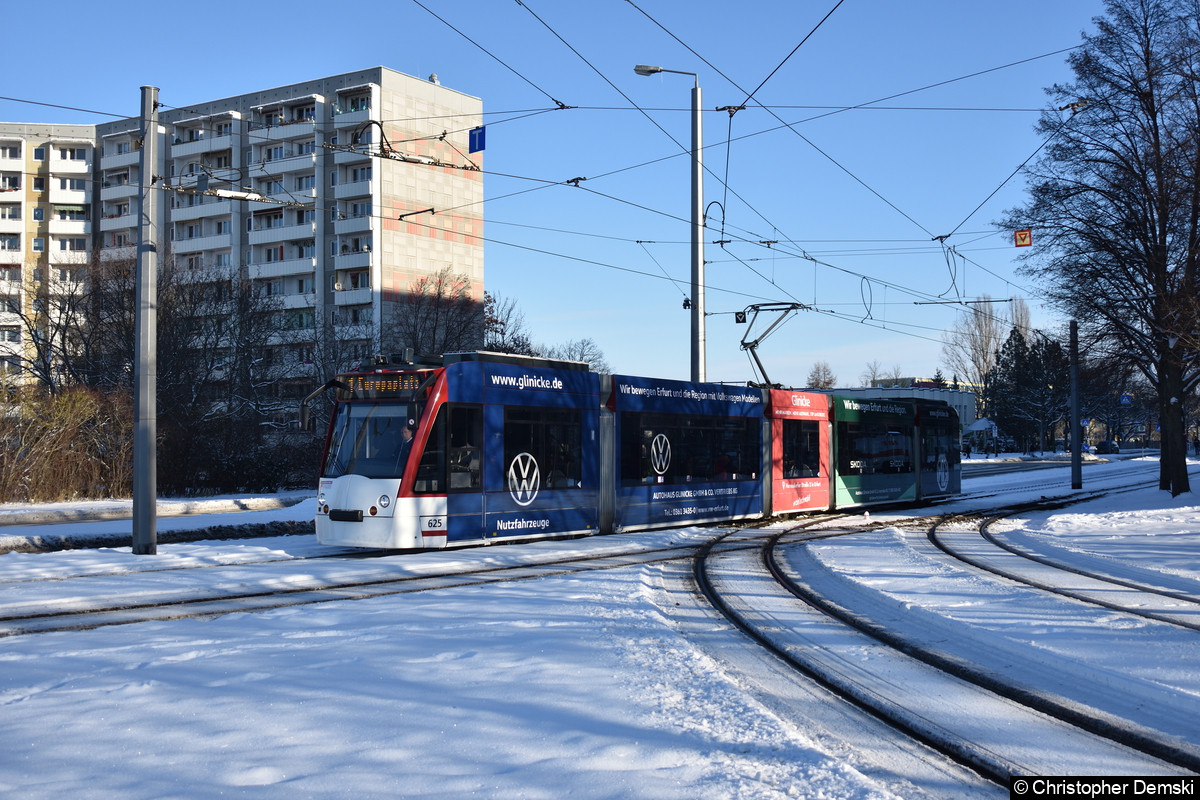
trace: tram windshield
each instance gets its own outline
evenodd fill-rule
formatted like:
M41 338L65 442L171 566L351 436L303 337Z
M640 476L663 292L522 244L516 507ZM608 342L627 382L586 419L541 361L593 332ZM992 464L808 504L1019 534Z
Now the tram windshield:
M398 477L402 475L410 453L418 415L418 407L415 403L393 402L348 402L338 406L328 450L322 473L324 477L336 477L346 474L356 474L371 478Z

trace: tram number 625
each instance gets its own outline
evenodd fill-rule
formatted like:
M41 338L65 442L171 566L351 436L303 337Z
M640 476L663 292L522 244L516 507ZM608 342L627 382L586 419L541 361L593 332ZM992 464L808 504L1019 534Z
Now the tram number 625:
M420 516L421 531L425 532L445 532L447 525L446 516Z

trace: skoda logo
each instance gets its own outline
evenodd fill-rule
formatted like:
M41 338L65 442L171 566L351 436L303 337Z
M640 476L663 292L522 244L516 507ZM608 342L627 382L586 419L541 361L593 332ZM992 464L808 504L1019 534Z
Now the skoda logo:
M508 487L510 494L516 503L522 506L529 506L536 497L540 487L540 471L534 456L526 452L522 452L515 456L509 465L507 475Z
M670 465L671 459L671 446L669 440L665 434L659 433L654 438L651 443L650 454L651 465L655 473L661 475L665 475Z

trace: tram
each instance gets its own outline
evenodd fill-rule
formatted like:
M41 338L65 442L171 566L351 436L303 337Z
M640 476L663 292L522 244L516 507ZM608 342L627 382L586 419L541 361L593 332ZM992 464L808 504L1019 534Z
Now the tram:
M774 515L918 499L959 492L958 417L948 405L903 401L856 401L820 393L594 373L583 363L482 352L446 354L438 366L385 362L340 375L329 385L335 404L327 432L318 489L317 538L323 544L386 549L440 548L763 518ZM922 431L921 422L938 425L936 434Z

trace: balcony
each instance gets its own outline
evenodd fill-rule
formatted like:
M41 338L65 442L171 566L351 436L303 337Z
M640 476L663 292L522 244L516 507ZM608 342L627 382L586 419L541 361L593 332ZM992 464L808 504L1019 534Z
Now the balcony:
M316 258L309 257L258 264L248 265L248 274L251 279L266 279L299 275L312 275L316 267Z
M190 239L176 240L172 243L172 249L176 254L193 253L209 250L227 249L231 247L231 234L221 234L195 237Z
M114 169L125 167L136 166L140 164L140 150L132 150L126 153L113 155L106 155L101 158L101 168L105 170Z
M105 186L101 189L101 200L105 202L111 202L117 200L137 197L139 193L139 185L134 182L128 182L121 184L116 184Z
M79 160L58 158L56 154L51 163L50 174L55 176L64 175L72 175L89 174L92 170L92 164L90 160Z
M333 115L334 124L337 128L341 128L360 125L365 122L371 120L371 108L366 108L353 111L348 111L338 114Z
M170 152L171 158L185 158L207 153L232 149L234 142L232 135L221 135L176 143L172 145Z
M340 307L345 306L353 306L367 304L373 302L373 290L369 287L365 288L349 289L334 292L334 304Z
M100 220L100 231L105 232L117 230L131 229L137 227L139 223L137 214L133 213L122 214L124 215L106 217Z
M344 150L336 150L334 156L334 163L338 165L367 162L371 159L370 153L365 152L365 148L370 147L369 145L358 145L364 149L364 152Z
M297 155L290 155L283 158L275 159L262 162L253 162L248 169L251 179L259 179L279 176L287 173L302 172L310 173L315 170L316 162L316 153L306 153Z
M19 250L0 250L0 265L23 264L23 252Z
M24 221L21 219L0 219L0 234L20 234L24 232Z
M338 270L352 269L370 267L372 262L371 258L372 254L370 251L360 251L356 252L348 252L334 257L334 268Z
M374 217L365 215L336 220L334 224L334 231L335 235L344 235L358 233L369 232L374 230Z
M55 181L51 187L49 193L49 201L53 204L80 205L86 205L89 201L87 190L61 189Z
M315 120L308 120L288 121L269 127L252 127L253 138L259 141L283 141L289 139L314 136Z
M265 228L249 232L248 244L253 245L261 245L284 241L315 238L316 224L311 222L295 225Z
M132 244L123 244L121 245L105 245L100 251L100 260L105 262L110 261L122 261L133 260L137 256L136 246Z
M198 219L204 217L228 217L232 212L232 204L230 200L205 197L205 202L177 207L171 210L171 219L176 222L183 222Z
M334 195L335 199L342 199L358 197L367 197L371 196L372 188L372 181L368 180L364 180L339 185L335 187Z
M48 260L50 265L57 266L65 266L69 265L78 266L85 266L90 260L90 250L74 251L66 251L54 249L48 252Z
M296 294L274 295L271 297L280 299L282 308L286 309L305 308L311 308L315 307L316 297L314 293L294 293Z
M65 220L53 219L48 222L48 229L50 234L55 235L87 235L91 233L91 223L87 220Z

